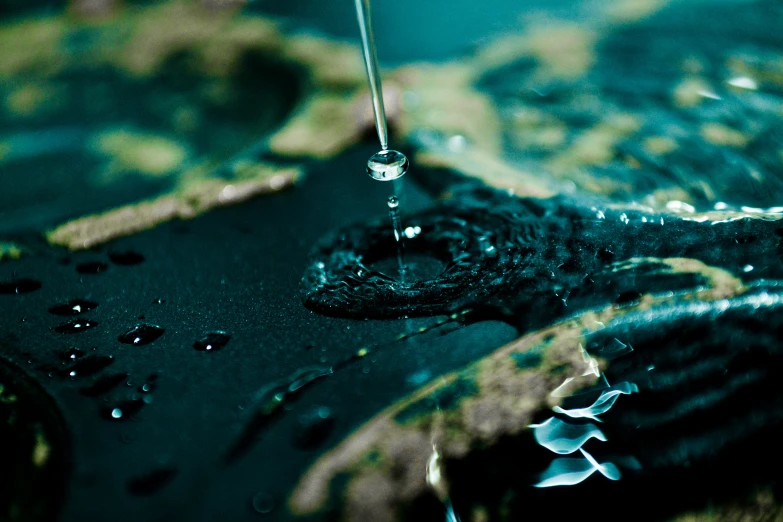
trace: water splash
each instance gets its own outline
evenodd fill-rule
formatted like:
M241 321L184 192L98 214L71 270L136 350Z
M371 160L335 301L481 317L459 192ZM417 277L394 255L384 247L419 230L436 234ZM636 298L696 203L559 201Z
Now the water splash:
M583 449L578 449L585 458L561 458L555 459L545 471L541 473L540 480L534 487L542 488L558 486L570 486L578 484L582 482L597 471L609 480L620 480L621 474L617 466L611 463L600 464L588 453Z
M591 424L569 424L555 417L551 417L542 423L529 425L528 427L533 429L535 439L542 446L557 454L570 454L580 449L589 440L593 437L603 442L607 440L604 434L595 426Z
M600 422L597 416L606 412L613 406L620 395L627 395L639 391L637 384L625 382L617 385L613 386L606 390L602 391L598 399L591 405L584 408L564 409L557 405L552 409L557 413L563 414L573 418L588 418Z

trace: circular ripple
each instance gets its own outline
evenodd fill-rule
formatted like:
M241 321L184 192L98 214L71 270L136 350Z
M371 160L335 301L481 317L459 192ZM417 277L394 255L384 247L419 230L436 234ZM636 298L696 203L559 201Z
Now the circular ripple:
M338 231L326 238L316 247L302 281L305 305L321 313L365 317L398 317L404 315L430 315L455 311L469 304L484 301L508 283L505 275L516 273L528 263L539 225L524 218L534 216L533 211L512 198L490 193L487 201L467 200L445 212L439 208L404 218L410 234L404 238L406 254L411 261L411 270L402 278L394 271L395 264L388 261L396 257L396 246L391 227L387 220L378 220L361 227L357 226ZM417 276L417 267L424 277Z

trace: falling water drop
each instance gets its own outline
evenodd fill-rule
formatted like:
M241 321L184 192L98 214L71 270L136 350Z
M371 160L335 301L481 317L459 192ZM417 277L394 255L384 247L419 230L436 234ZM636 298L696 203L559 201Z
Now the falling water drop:
M391 181L399 178L403 176L407 173L409 166L409 162L406 156L398 151L390 150L382 150L371 157L367 163L367 172L373 179L381 181Z
M400 217L399 206L399 199L395 196L390 196L387 202L387 205L389 209L389 214L392 224L394 237L396 242L397 248L398 267L401 275L402 276L406 270L406 266L404 257L403 231Z

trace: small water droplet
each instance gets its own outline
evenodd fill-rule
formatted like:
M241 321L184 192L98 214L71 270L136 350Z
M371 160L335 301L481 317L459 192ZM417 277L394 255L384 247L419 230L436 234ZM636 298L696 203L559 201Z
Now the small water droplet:
M35 280L26 278L21 278L8 281L0 282L0 294L21 294L35 291L41 288L41 283Z
M409 162L406 156L398 151L390 150L383 150L373 155L367 162L367 173L374 179L381 181L390 181L402 177L408 170L409 166Z
M163 335L166 330L156 325L146 324L139 324L118 337L119 342L124 344L143 345L151 343Z
M145 404L139 400L125 400L117 403L113 406L109 406L102 409L101 413L103 417L109 420L116 420L125 421L131 419L141 411Z
M86 352L77 348L73 347L69 347L60 351L57 356L62 360L68 362L79 358L85 355Z
M272 512L275 506L275 502L273 497L266 493L257 493L252 497L251 502L252 506L255 511L260 514L268 514Z
M487 236L479 236L478 241L481 249L487 254L491 256L496 255L497 251L495 247Z
M112 364L114 361L113 357L109 356L90 355L76 360L76 362L68 368L62 370L61 374L66 374L71 377L75 377L76 375L83 376L93 375L100 372Z
M98 305L97 303L82 299L74 299L50 307L48 311L52 314L61 316L76 315L95 309Z
M55 331L62 333L79 333L95 327L98 323L94 321L87 319L75 319L61 324L55 327Z
M98 274L108 269L108 264L104 262L95 261L93 262L87 262L76 265L76 271L81 274Z
M418 236L421 232L421 228L418 226L409 226L405 228L404 232L404 236L409 239L412 239Z
M127 251L113 251L108 254L109 258L114 264L127 266L141 264L145 259L143 255L134 251L129 250Z
M214 331L206 334L194 343L193 348L198 351L217 351L226 346L230 339L230 335L223 331Z

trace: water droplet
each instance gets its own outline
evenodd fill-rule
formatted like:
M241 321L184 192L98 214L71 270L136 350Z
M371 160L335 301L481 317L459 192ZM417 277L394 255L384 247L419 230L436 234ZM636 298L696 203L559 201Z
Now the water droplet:
M3 282L0 282L0 294L21 294L35 291L41 288L41 283L35 280L26 278L22 278Z
M165 329L155 325L145 324L139 324L118 337L119 342L126 344L141 345L148 344L154 341L164 334Z
M222 331L214 331L206 334L193 344L193 348L199 351L217 351L222 349L230 341L230 335Z
M125 400L117 403L113 406L109 406L102 409L101 414L105 419L123 421L131 419L141 411L145 404L139 400Z
M98 305L97 303L82 299L74 299L53 306L49 308L49 312L55 315L65 316L72 315L77 315L95 309Z
M274 498L270 495L266 493L257 493L252 497L251 502L252 506L255 511L260 514L268 514L274 510L275 504Z
M74 378L76 375L83 376L93 375L100 372L113 363L114 361L113 357L109 356L103 356L92 355L75 360L77 361L74 364L60 372Z
M108 264L104 262L96 261L94 262L87 262L79 264L75 267L77 272L83 274L97 274L102 272L108 269Z
M487 236L479 236L478 239L480 249L484 251L488 255L496 255L497 251L495 247Z
M406 156L398 151L390 150L384 150L375 154L368 160L367 167L367 173L374 179L382 181L390 181L402 177L408 170L409 166L409 162Z
M74 347L70 347L59 351L58 356L61 360L69 362L73 360L77 359L85 355L86 352Z
M63 323L55 327L55 331L62 333L79 333L95 327L98 323L94 321L87 319L73 319L73 320Z
M113 251L108 254L109 258L114 264L127 266L141 264L145 259L143 255L134 251L129 250L127 251Z
M404 232L404 236L409 239L412 239L418 236L421 232L421 228L418 226L409 226L405 228Z
M298 417L294 429L292 439L295 446L301 449L312 449L322 444L328 437L331 433L334 426L334 419L330 409L325 406L319 406L311 409Z

